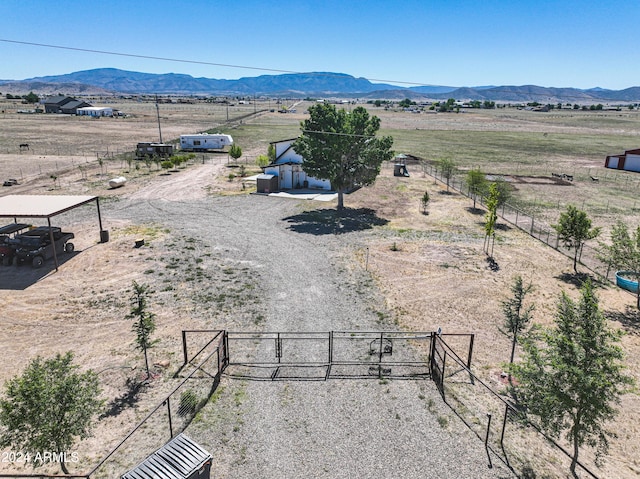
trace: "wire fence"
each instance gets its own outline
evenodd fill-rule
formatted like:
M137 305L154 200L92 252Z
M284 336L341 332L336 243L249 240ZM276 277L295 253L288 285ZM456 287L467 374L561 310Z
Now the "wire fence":
M186 428L215 391L226 368L231 367L244 378L250 367L261 369L270 366L284 374L251 373L250 377L257 378L256 374L266 380L314 380L308 371L301 373L302 369L320 365L326 369L316 379L367 377L376 377L433 378L446 404L485 445L489 467L495 459L501 461L521 477L561 477L569 468L572 458L566 446L549 437L522 415L512 403L505 383L503 391L496 391L471 370L474 334L382 332L248 333L233 333L217 330L190 330L182 332L183 365L174 378L177 384L119 443L110 449L91 471L78 475L22 474L0 474L0 478L42 478L67 477L97 479L120 477ZM593 479L599 479L582 460L576 467ZM584 452L583 457L592 462L592 457Z
M141 462L149 455L162 446L180 432L184 431L191 421L206 404L218 385L227 362L226 336L224 331L197 331L197 335L189 335L191 342L187 342L187 334L195 331L184 331L183 335L184 345L184 366L176 379L179 383L143 420L84 477L88 479L96 479L120 477L123 473ZM200 341L194 343L194 337Z
M487 460L490 467L493 460L501 461L513 470L521 477L565 477L573 459L567 447L546 435L525 417L512 403L505 384L503 392L497 392L472 372L463 359L441 337L437 337L434 351L438 352L438 362L443 374L438 385L444 401L450 406L453 411L485 445L487 453ZM586 473L585 477L598 478L583 461L577 463L577 471ZM590 459L585 452L584 456Z
M497 212L502 219L563 254L572 259L576 256L576 251L568 248L563 245L556 230L533 215L513 205L506 203L499 207ZM588 270L601 277L611 281L615 281L615 271L611 270L610 265L600 260L598 249L584 243L577 253L577 261ZM423 164L423 172L431 176L435 179L447 185L448 188L473 199L474 197L465 181L461 178L454 176L447 178L439 171L435 165ZM477 203L485 207L484 198L479 194L475 199Z

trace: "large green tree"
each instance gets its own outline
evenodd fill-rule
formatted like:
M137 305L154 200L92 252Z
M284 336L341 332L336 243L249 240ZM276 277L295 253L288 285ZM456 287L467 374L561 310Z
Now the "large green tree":
M636 275L636 280L640 280L640 225L630 234L627 224L619 220L613 227L611 233L611 245L601 243L600 258L613 267L619 270L624 270ZM636 292L637 309L640 309L640 286Z
M308 175L321 179L329 180L338 194L338 210L342 210L344 206L343 194L354 186L365 186L373 183L379 174L382 163L393 158L392 144L394 139L390 136L376 137L380 124L380 118L370 115L364 107L356 107L350 113L343 109L337 110L333 104L320 103L309 108L310 118L301 122L302 135L292 144L295 151L304 158L303 168Z
M94 417L103 405L103 401L99 399L100 389L97 375L93 371L79 372L79 367L73 364L73 352L68 352L63 355L59 354L50 359L36 358L29 363L22 375L9 380L5 384L5 394L0 400L0 447L10 447L28 456L34 468L45 464L43 452L55 453L57 461L65 474L69 473L64 460L73 460L74 455L67 455L77 440L89 437L92 428Z
M27 103L38 103L40 99L39 99L38 95L37 95L32 92L31 92L23 97Z
M616 407L622 395L629 391L634 381L624 373L624 354L619 344L621 332L608 328L591 283L587 280L581 289L579 302L575 302L563 291L558 304L555 327L530 336L523 343L525 353L523 362L512 365L511 371L517 379L515 390L519 402L528 415L532 415L543 430L554 438L564 433L573 447L573 455L570 469L575 478L580 448L585 445L595 447L599 458L608 451L608 439L615 435L605 426L617 413Z
M569 205L566 211L561 214L558 223L551 226L558 232L558 238L566 248L574 250L574 260L573 264L574 272L577 273L577 261L579 253L584 243L588 240L596 238L600 233L600 228L592 228L592 222L585 212L578 209L574 205Z

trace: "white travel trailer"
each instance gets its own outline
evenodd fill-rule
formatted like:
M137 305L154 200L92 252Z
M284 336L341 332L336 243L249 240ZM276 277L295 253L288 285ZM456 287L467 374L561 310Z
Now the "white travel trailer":
M186 151L204 151L212 149L222 149L226 146L229 146L233 144L233 140L231 136L226 134L203 134L180 135L180 149Z

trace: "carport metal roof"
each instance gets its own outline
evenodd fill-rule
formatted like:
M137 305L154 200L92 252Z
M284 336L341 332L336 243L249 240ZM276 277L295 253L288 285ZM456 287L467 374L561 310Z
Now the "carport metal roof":
M94 196L47 195L8 195L0 198L0 218L13 218L16 223L18 218L47 218L50 230L51 242L53 243L53 234L51 228L51 217L55 216L94 201L96 202L101 239L103 230L98 197ZM54 247L54 258L57 270L59 265L56 253Z
M98 197L94 196L75 196L33 195L9 195L0 198L0 217L23 218L49 218L90 202L95 200L98 203Z

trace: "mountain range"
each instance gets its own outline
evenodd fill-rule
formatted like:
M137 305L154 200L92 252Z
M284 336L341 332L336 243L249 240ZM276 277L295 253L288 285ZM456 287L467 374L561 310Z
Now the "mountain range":
M633 87L622 90L564 88L544 87L532 85L516 86L481 86L475 87L427 86L402 87L395 85L371 82L364 78L357 78L346 74L325 72L299 73L245 77L235 80L213 79L174 73L154 74L121 70L113 68L100 68L53 76L46 76L20 80L0 80L0 90L7 92L34 92L38 94L98 95L137 94L187 95L202 96L254 96L339 98L384 99L438 100L445 99L514 102L569 103L631 103L640 101L640 87Z

